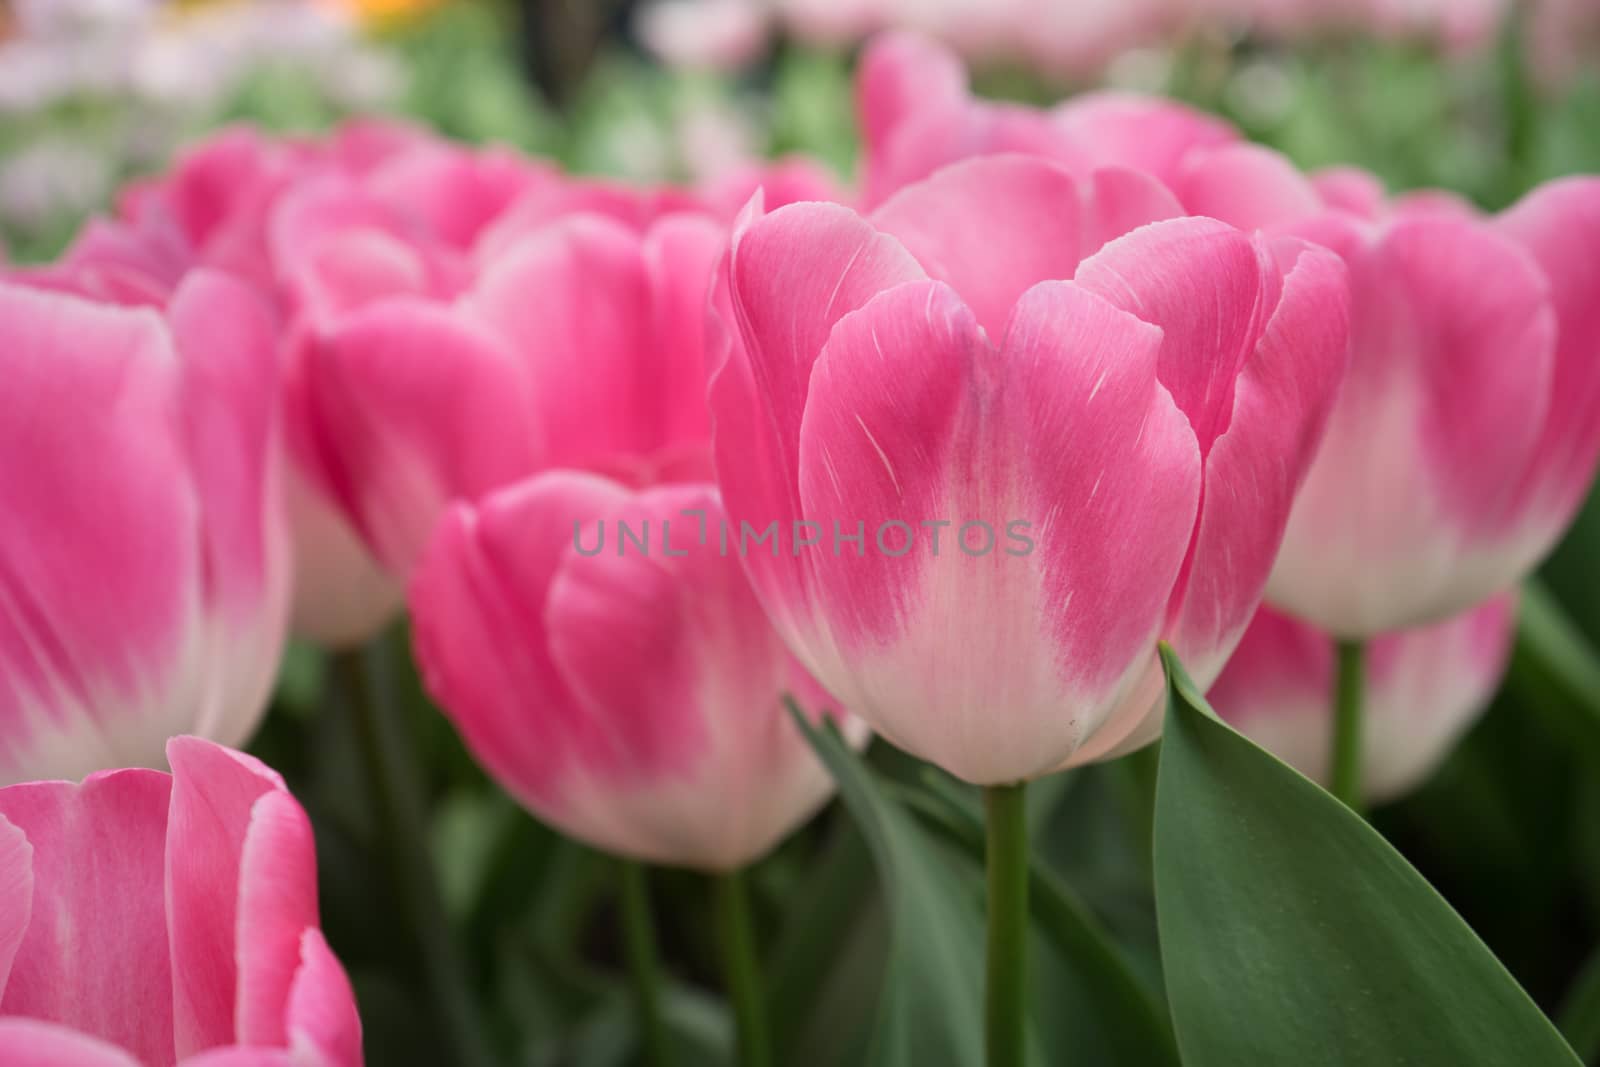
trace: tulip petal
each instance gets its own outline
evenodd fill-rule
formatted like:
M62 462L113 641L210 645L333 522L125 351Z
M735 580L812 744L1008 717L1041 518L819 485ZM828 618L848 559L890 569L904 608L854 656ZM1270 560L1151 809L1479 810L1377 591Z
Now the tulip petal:
M586 214L558 222L502 254L487 270L463 305L468 314L489 327L524 361L537 388L535 426L552 465L581 468L610 463L620 456L643 456L655 450L664 375L677 368L656 364L650 331L651 291L638 236L616 222Z
M911 115L921 108L965 101L967 96L967 76L960 59L948 50L917 34L889 32L874 37L863 52L859 62L856 83L856 102L864 140L868 146L880 146Z
M222 630L209 655L216 688L190 729L225 744L243 743L263 711L275 680L287 617L292 573L280 494L278 374L274 328L260 299L242 284L206 270L188 276L170 304L169 321L184 367L183 413L191 463L203 508L203 559L207 607Z
M1324 211L1324 201L1313 184L1285 156L1263 146L1241 143L1219 148L1189 159L1177 184L1179 197L1189 214L1217 218L1245 231L1291 224Z
M346 974L318 929L309 927L300 938L300 964L288 996L286 1020L290 1046L295 1052L297 1065L307 1061L328 1067L362 1067L362 1028L354 995Z
M827 529L865 527L864 551L810 552L826 634L800 643L822 679L887 736L972 782L1017 781L1057 767L1089 736L1149 666L1155 635L1192 530L1200 474L1194 438L1155 375L1160 333L1071 283L1046 282L1028 291L1018 303L1000 353L987 346L956 294L938 283L907 284L886 292L839 324L816 366L802 434L801 489L806 517ZM912 550L896 555L904 539L873 543L891 521L953 523L939 555L920 530ZM1034 550L1001 539L1012 522L1024 522ZM948 657L951 625L960 625L963 657ZM984 552L985 533L959 527L975 520L987 521L995 537Z
M717 475L731 521L761 528L774 521L785 530L799 517L798 486L800 425L813 364L837 321L891 284L926 277L914 259L895 239L879 233L846 207L803 202L739 224L729 265L730 314L737 332L711 387ZM797 560L786 554L775 560L763 554L747 557L746 569L779 629L791 633L803 600Z
M0 491L6 506L7 535L0 545L0 782L38 777L40 773L79 774L104 766L160 763L159 743L195 706L201 666L193 655L199 603L199 506L179 441L179 363L156 313L99 306L70 297L0 285Z
M1158 376L1189 420L1204 456L1232 418L1235 383L1278 299L1278 275L1248 236L1222 222L1200 218L1182 218L1154 224L1114 241L1083 263L1076 276L1078 284L1164 331Z
M19 1018L0 1018L0 1048L4 1048L7 1067L143 1067L137 1059L115 1046L72 1029L35 1019Z
M1590 487L1600 449L1600 375L1593 370L1600 353L1600 264L1594 253L1600 245L1600 178L1571 178L1543 185L1498 219L1497 228L1530 250L1548 280L1558 326L1558 340L1551 386L1551 401L1542 437L1536 448L1520 510L1541 528L1546 543L1564 529Z
M396 298L349 315L309 353L306 392L315 422L313 429L340 501L383 563L397 576L407 576L450 499L473 497L519 477L534 466L532 404L527 372L495 339L448 308L421 301Z
M252 804L241 850L237 928L237 1039L241 1044L286 1045L285 1010L292 984L301 965L301 941L306 929L317 927L318 919L315 845L309 820L297 802L286 792L268 791Z
M125 770L93 774L80 785L64 782L33 782L0 790L0 814L34 843L32 912L0 1003L0 1016L18 1015L53 1023L108 1041L151 1063L173 1062L172 1000L162 868L171 780L157 771Z
M572 549L581 523L585 546L594 532L594 523L627 498L621 486L591 475L559 471L520 483L485 499L477 509L461 504L445 516L409 590L416 652L429 691L443 707L475 755L505 787L534 809L558 802L561 774L568 763L606 750L605 732L575 710L571 696L549 657L544 603L562 554Z
M173 772L169 828L165 844L167 900L173 973L173 1014L178 1057L237 1041L237 1011L241 987L239 944L241 890L249 890L252 923L271 888L242 882L242 867L248 838L254 831L257 848L265 848L277 826L255 829L251 810L264 795L285 789L278 775L254 758L195 737L175 737L166 750Z
M1526 561L1507 559L1499 547L1517 532L1517 494L1533 458L1549 404L1557 330L1545 281L1530 255L1478 222L1425 216L1396 221L1348 258L1352 292L1352 359L1325 437L1295 503L1268 593L1275 602L1340 636L1361 636L1428 622L1465 608L1515 581Z
M34 883L32 864L33 848L23 831L0 815L0 1001L3 997L13 962L26 932L31 914Z
M1296 492L1319 443L1348 361L1349 301L1346 269L1335 254L1286 238L1279 252L1288 265L1280 301L1236 382L1231 425L1216 440L1207 461L1201 514L1179 595L1174 601L1168 637L1198 684L1208 685L1249 623L1275 561Z
M551 658L576 699L577 713L608 726L609 751L570 768L556 820L583 838L643 859L713 870L732 870L763 855L832 792L831 781L783 710L781 696L788 692L816 713L832 703L797 664L767 621L732 548L722 551L716 534L724 515L715 490L706 485L649 490L605 517L610 527L645 530L651 547L586 556L568 552L551 586L546 614Z
M927 179L901 189L872 214L873 225L899 239L931 276L952 284L991 336L1000 335L1020 294L1039 281L1072 278L1081 260L1112 238L1157 219L1174 217L1182 213L1172 194L1149 177L1127 170L1096 171L1093 181L1080 182L1071 173L1047 161L1025 156L987 156L955 163Z
M1239 140L1239 133L1224 121L1171 100L1120 91L1105 90L1077 95L1054 110L1054 122L1089 150L1099 165L1125 167L1144 173L1169 186L1174 185L1186 158L1192 153Z

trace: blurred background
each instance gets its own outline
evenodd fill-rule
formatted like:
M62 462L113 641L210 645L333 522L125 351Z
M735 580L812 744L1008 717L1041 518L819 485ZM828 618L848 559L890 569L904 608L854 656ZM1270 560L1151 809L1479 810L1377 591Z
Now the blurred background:
M16 263L51 258L127 178L160 169L182 143L224 124L247 121L275 131L320 131L356 113L408 117L468 142L503 141L580 171L652 180L704 179L754 157L803 150L850 176L856 149L850 70L861 40L883 26L914 26L965 54L983 94L1042 103L1105 84L1173 95L1218 113L1307 168L1350 162L1376 171L1396 190L1439 185L1496 209L1551 175L1600 169L1600 0L211 0L0 0L0 245ZM254 748L284 772L316 821L323 867L325 927L358 986L374 1064L439 1064L440 1015L482 1013L494 1046L517 1063L624 1063L633 1049L627 982L619 970L609 861L540 827L482 777L443 718L427 706L398 646L393 671L420 740L406 759L443 886L449 929L476 987L441 990L397 929L426 929L426 917L403 914L380 872L388 870L354 751L364 741L337 708L351 681L311 649L292 649L276 704ZM1426 788L1376 813L1377 824L1448 897L1546 1010L1555 1014L1600 932L1600 750L1564 710L1574 698L1521 650L1493 707ZM829 1063L864 1040L872 1019L887 929L866 849L849 820L831 811L755 872L784 1063ZM1099 917L1147 968L1156 968L1147 835L1154 752L1061 776L1035 791L1037 839ZM715 952L696 875L664 873L655 890L673 981L667 1010L683 1040L717 1048L729 1024L714 995ZM1541 579L1590 642L1600 643L1600 507L1591 504ZM870 759L888 774L919 774L880 744ZM803 905L782 914L769 904L780 897Z

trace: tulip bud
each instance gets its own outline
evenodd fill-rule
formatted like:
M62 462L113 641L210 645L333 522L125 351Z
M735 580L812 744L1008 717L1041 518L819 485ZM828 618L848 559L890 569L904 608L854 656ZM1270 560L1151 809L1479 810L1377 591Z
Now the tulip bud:
M831 781L782 707L786 693L814 716L836 706L790 655L766 619L738 563L717 494L708 486L661 487L636 493L592 475L556 471L504 489L479 503L452 508L422 563L411 592L417 655L429 689L488 771L531 811L560 829L598 847L639 859L713 870L735 869L763 855L811 814L832 791ZM861 727L842 719L846 732L861 741Z

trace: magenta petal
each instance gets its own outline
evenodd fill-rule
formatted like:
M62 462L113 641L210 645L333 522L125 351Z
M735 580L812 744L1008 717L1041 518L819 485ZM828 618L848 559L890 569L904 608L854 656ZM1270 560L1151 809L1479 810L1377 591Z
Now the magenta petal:
M122 1049L70 1028L31 1018L0 1018L0 1049L4 1050L6 1067L147 1067Z
M34 883L32 864L33 849L23 831L0 815L0 1002L2 1002L13 962L27 930L31 914Z
M284 789L280 777L253 758L194 737L176 737L166 748L173 771L169 830L165 845L176 1046L179 1057L235 1042L238 1030L240 905L242 888L250 889L252 909L244 918L253 921L263 888L241 883L241 870L254 806L263 795ZM259 843L274 827L255 831Z
M287 792L271 791L260 796L252 805L241 851L237 929L238 990L236 1032L241 1044L287 1045L284 1011L300 960L302 937L307 929L317 927L318 919L315 845L309 820L299 804Z
M1174 197L1151 178L1129 171L1098 171L1092 181L1080 180L1056 164L1026 156L985 156L953 164L929 178L900 190L872 214L872 223L881 230L898 238L931 276L952 284L992 337L1003 330L1018 297L1038 281L1071 279L1081 261L1109 240L1146 223L1182 213Z
M172 1063L174 1043L162 858L165 845L170 779L157 771L127 770L93 774L80 785L63 782L32 782L0 790L0 814L33 843L31 916L0 1001L0 1016L18 1015L58 1024L106 1040L154 1064Z
M519 477L534 466L532 402L527 372L495 338L449 308L422 301L403 299L382 302L346 317L313 351L308 367L315 434L343 504L381 560L396 576L407 576L450 499L473 497Z
M1249 622L1275 561L1296 491L1314 455L1348 362L1349 300L1346 269L1334 253L1287 240L1279 252L1288 265L1281 297L1255 351L1237 376L1230 427L1217 439L1206 462L1204 501L1180 599L1175 600L1169 638L1199 685L1208 684Z
M1314 185L1285 156L1263 146L1241 143L1209 151L1191 159L1184 167L1176 188L1187 213L1215 218L1247 231L1291 224L1322 212L1325 203Z
M317 1067L361 1067L363 1062L361 1025L353 992L346 974L317 928L307 928L299 941L299 968L294 975L287 1002L285 1021L290 1048L294 1051L297 1067L309 1054Z

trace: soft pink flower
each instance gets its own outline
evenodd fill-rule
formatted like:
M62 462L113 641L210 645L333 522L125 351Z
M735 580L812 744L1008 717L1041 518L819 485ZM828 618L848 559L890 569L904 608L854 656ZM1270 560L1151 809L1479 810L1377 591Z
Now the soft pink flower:
M166 745L173 774L138 769L99 772L81 782L35 781L0 788L0 1048L11 1067L361 1067L361 1027L349 982L319 930L314 842L309 821L277 774L251 757L194 737L176 737Z
M1505 670L1515 629L1515 594L1503 594L1463 614L1426 627L1380 635L1368 644L1361 762L1364 794L1373 801L1393 800L1424 781L1487 706ZM1331 748L1334 641L1328 634L1263 605L1207 697L1221 716L1259 744L1318 782L1327 783Z
M1213 678L1259 601L1294 495L1345 363L1347 294L1338 258L1300 242L1256 239L1214 220L1182 217L1170 193L1145 174L1111 167L1080 178L1042 159L1001 155L962 162L898 193L866 219L839 205L799 204L746 217L736 229L728 268L731 350L711 389L717 467L730 516L759 530L774 523L780 544L745 553L746 569L778 629L824 685L889 739L975 783L1015 781L1138 746L1158 730L1156 638L1170 638L1201 680ZM835 530L865 533L861 549L833 540Z
M451 500L469 500L551 466L597 470L637 484L708 478L710 470L705 308L712 269L725 244L725 228L704 214L673 213L640 229L586 210L561 217L520 237L485 265L470 288L450 302L401 295L376 301L331 322L308 348L302 375L291 383L291 405L301 409L340 507L393 576L406 578Z
M751 64L766 47L771 17L768 0L655 0L638 11L636 21L640 38L649 49L667 63L680 67L718 69L735 69Z
M1498 217L1484 217L1456 197L1414 194L1388 204L1371 196L1348 171L1312 184L1266 148L1235 146L1192 159L1178 191L1189 211L1308 238L1336 250L1350 267L1352 300L1352 363L1324 441L1296 504L1270 591L1274 603L1343 637L1361 637L1444 619L1518 582L1553 546L1588 491L1600 452L1600 271L1592 250L1600 244L1600 178L1576 177L1545 184Z
M1044 157L1077 170L1116 164L1145 171L1161 181L1170 182L1191 152L1236 140L1239 135L1224 122L1169 100L1110 91L1080 95L1050 110L977 99L968 92L965 72L958 57L920 36L900 33L883 35L870 44L861 61L857 84L857 103L863 135L863 197L868 206L879 204L896 190L958 160L993 153L1019 153Z
M458 504L442 524L411 589L417 653L429 688L488 770L529 809L559 828L598 847L646 860L716 870L734 869L766 853L831 794L831 781L781 707L787 693L815 716L835 705L788 652L765 618L736 558L718 548L724 514L715 489L701 484L632 491L596 476L556 471L494 493L476 505ZM860 727L845 721L847 732L860 740Z
M159 765L167 737L189 731L234 744L246 738L264 710L277 669L287 609L291 562L280 514L277 389L270 318L258 298L244 286L213 271L190 273L165 305L130 308L92 302L75 295L0 283L0 499L6 500L6 536L0 544L0 782L83 773L112 766Z

